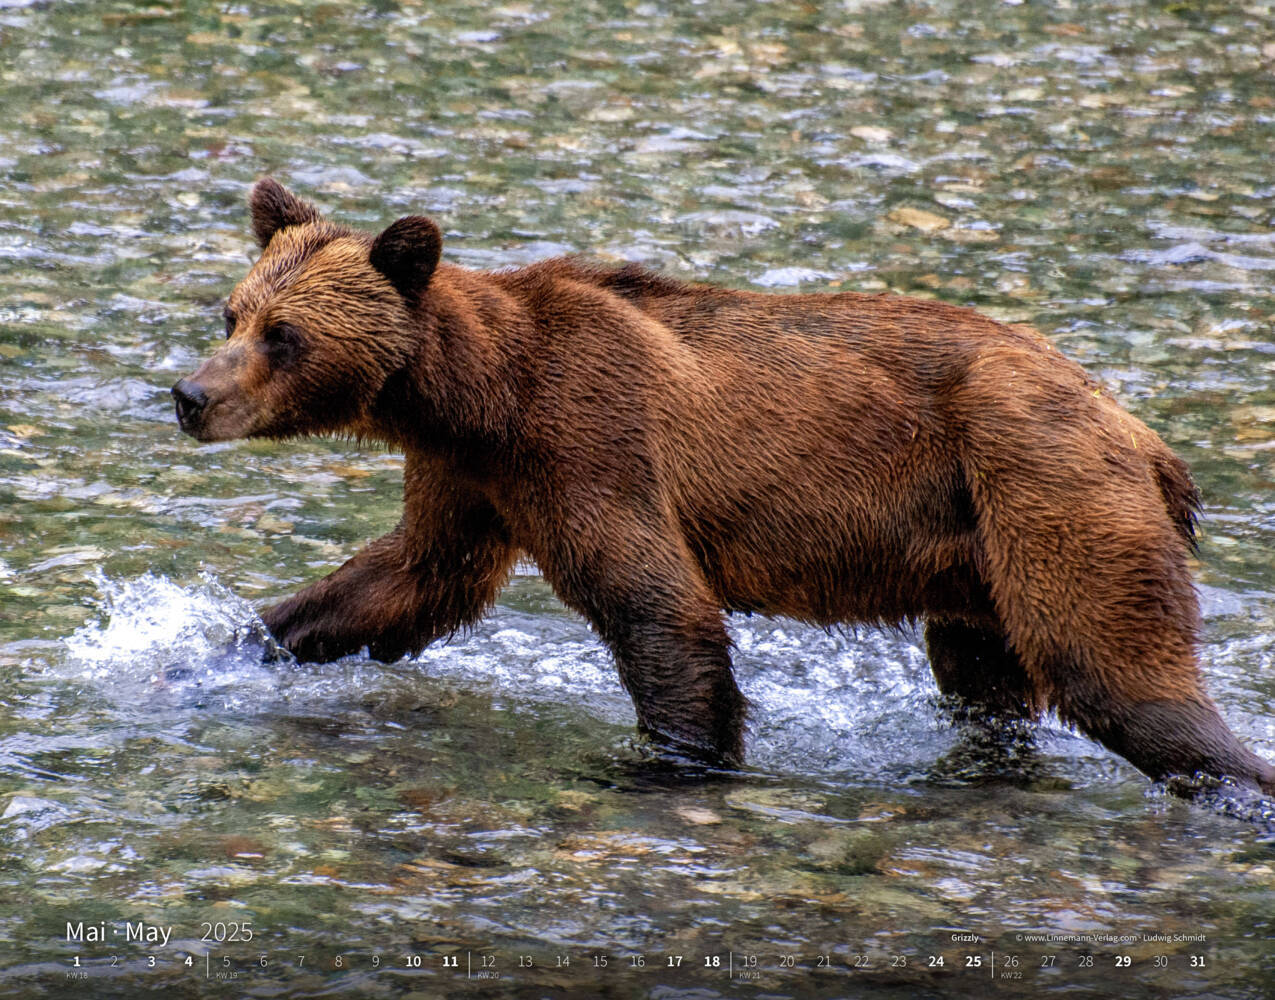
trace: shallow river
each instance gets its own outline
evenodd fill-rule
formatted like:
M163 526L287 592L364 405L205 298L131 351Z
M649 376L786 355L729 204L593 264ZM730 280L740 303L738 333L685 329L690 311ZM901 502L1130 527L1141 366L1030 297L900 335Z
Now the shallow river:
M177 433L168 387L217 345L222 301L254 255L243 200L253 179L270 172L344 221L374 228L412 211L440 219L450 261L489 268L582 250L744 288L885 290L931 296L1036 325L1190 461L1206 500L1197 576L1207 616L1201 657L1211 690L1239 735L1275 758L1275 84L1275 15L1269 2L627 2L163 4L0 2L0 995L165 996L932 996L957 994L1269 997L1275 989L1275 844L1259 808L1241 818L1167 797L1121 760L1050 720L1007 741L952 724L913 631L826 633L785 621L737 617L731 624L741 685L755 707L747 769L731 776L662 768L641 744L606 651L526 564L482 626L411 661L262 665L254 609L327 572L398 519L402 457L335 441L200 446Z

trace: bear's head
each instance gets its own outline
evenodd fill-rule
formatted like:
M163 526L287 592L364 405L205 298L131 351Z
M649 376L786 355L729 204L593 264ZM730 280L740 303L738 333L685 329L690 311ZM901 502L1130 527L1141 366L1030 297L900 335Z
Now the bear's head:
M210 359L172 388L180 428L202 442L251 437L282 438L311 433L343 433L370 437L372 406L390 378L409 364L421 341L412 331L422 320L420 304L440 259L441 232L431 220L416 216L403 217L375 237L323 220L315 207L268 178L257 182L250 195L252 228L263 254L231 294L225 307L226 341Z

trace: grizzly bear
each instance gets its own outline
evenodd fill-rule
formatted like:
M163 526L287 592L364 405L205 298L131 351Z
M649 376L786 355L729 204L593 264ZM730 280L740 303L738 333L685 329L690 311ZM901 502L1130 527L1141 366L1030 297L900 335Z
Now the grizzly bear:
M560 599L586 617L610 648L642 730L677 753L729 766L742 760L746 702L734 681L724 612L779 614L819 625L921 621L938 689L1004 716L1035 717L1048 709L1157 779L1200 772L1275 793L1275 769L1239 743L1203 689L1195 654L1200 612L1188 567L1198 500L1185 463L1040 334L950 304L891 295L757 293L684 282L633 265L611 266L568 258L486 273L440 262L441 231L429 218L404 216L375 237L331 222L269 178L250 193L252 227L263 253L227 301L225 345L173 389L180 428L201 442L332 433L384 442L406 454L401 522L329 575L262 613L276 639L302 660L325 661L363 649L391 661L476 621L493 602L521 553L531 556Z

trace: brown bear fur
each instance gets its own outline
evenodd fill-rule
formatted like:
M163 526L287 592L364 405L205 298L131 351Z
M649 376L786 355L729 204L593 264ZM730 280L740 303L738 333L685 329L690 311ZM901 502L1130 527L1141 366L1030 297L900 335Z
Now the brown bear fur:
M375 658L394 660L477 620L495 599L520 553L530 554L560 598L587 618L610 647L643 729L671 747L716 762L740 761L746 704L733 679L723 611L755 611L823 625L921 620L940 690L1006 713L1032 717L1049 708L1155 778L1200 771L1275 792L1275 770L1238 743L1203 690L1195 653L1199 616L1188 564L1197 498L1186 467L1158 437L1038 334L949 304L880 294L757 294L677 281L632 265L616 268L560 258L505 272L475 272L440 262L441 233L429 219L404 217L376 237L332 224L270 179L252 191L253 228L264 253L228 299L228 342L175 391L182 428L202 441L334 432L383 441L406 454L402 522L330 575L263 613L271 632L301 659L327 660L368 647Z

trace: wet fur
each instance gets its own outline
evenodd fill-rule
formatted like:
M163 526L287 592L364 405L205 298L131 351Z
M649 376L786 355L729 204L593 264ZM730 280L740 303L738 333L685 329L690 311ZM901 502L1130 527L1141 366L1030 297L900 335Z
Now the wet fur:
M408 216L376 238L324 222L312 208L268 180L253 190L253 226L265 253L229 299L236 329L224 349L190 378L211 400L189 431L202 439L340 432L383 441L405 452L404 514L399 526L330 575L263 613L272 633L302 659L327 660L368 646L375 657L392 660L478 619L495 599L520 552L530 554L560 598L587 618L610 647L642 728L670 746L715 762L742 759L745 704L732 676L723 610L784 615L825 626L922 620L939 689L1010 715L1033 717L1050 708L1154 777L1201 771L1275 791L1275 770L1238 744L1203 690L1195 653L1200 614L1187 565L1199 501L1186 467L1158 438L1036 332L940 302L864 294L771 295L686 283L631 265L612 267L563 258L503 272L475 272L439 262L440 237L430 221ZM262 338L280 327L295 332L291 354Z

